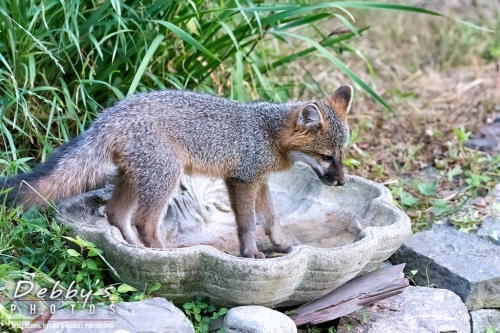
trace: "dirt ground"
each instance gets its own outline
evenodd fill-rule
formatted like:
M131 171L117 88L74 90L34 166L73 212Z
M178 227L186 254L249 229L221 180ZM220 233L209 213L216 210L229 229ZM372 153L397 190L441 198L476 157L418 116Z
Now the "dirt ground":
M463 141L482 125L493 123L500 115L500 76L498 70L500 55L500 35L499 4L492 1L449 0L440 2L416 0L397 3L421 5L432 10L438 10L452 18L464 20L491 29L490 33L474 29L453 19L426 15L391 11L353 11L357 28L372 26L351 44L366 58L373 68L375 77L371 77L365 61L351 52L341 58L392 107L394 112L387 110L358 87L352 111L348 117L351 129L359 128L358 140L348 148L348 156L361 162L360 167L350 167L349 172L386 184L390 188L397 202L413 218L415 229L428 228L439 214L428 214L436 205L445 202L449 213L440 217L457 213L451 208L461 204L462 214L464 200L486 196L498 180L498 168L483 161L496 157L496 152L482 153L463 147ZM303 78L306 71L326 91L332 91L341 84L352 82L344 74L332 70L326 59L319 58L306 63L299 63L292 69ZM418 188L418 184L436 181L437 187L431 195L424 195ZM491 174L471 192L470 182L483 174ZM406 193L416 198L417 202L402 200ZM310 97L311 93L305 93L300 97ZM429 172L435 175L426 178ZM473 222L477 226L480 220Z

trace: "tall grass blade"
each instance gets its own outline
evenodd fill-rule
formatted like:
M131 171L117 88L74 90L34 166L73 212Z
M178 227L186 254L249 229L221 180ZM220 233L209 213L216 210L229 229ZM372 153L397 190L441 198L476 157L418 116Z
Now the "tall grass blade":
M391 107L377 94L357 76L342 62L330 53L330 52L317 42L309 38L296 34L287 32L279 31L270 31L270 33L279 34L283 36L287 36L296 38L302 40L308 44L314 47L344 73L366 91L375 99L383 105L389 110L394 113Z
M158 47L165 37L164 35L158 35L152 42L147 51L136 73L128 91L126 95L130 95L134 93L151 59L156 51Z

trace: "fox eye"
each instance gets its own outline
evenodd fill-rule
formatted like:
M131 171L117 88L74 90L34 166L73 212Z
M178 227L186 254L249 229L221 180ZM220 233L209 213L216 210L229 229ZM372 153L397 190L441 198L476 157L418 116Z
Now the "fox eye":
M320 155L323 160L327 162L331 162L333 161L333 157L332 156L324 155Z

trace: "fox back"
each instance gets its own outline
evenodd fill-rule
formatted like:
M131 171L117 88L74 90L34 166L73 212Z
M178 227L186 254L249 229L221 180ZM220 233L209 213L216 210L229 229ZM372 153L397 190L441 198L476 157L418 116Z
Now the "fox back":
M187 91L168 90L134 95L104 111L89 131L107 132L114 142L115 150L131 155L142 145L154 144L168 146L175 150L176 155L181 159L185 173L227 178L236 178L246 181L251 181L267 173L288 168L294 162L299 160L311 166L318 176L328 184L337 176L342 178L342 158L348 136L348 127L345 118L351 103L352 91L351 86L342 86L335 94L324 99L308 102L297 102L275 103L261 102L239 103L215 96ZM121 163L118 155L114 163Z
M283 103L254 102L240 103L210 95L187 91L168 90L133 95L105 110L94 122L87 131L56 150L45 163L38 165L32 172L5 179L3 187L13 187L6 197L8 203L17 202L42 205L49 201L68 198L94 187L105 178L113 166L119 170L113 195L105 207L109 223L119 228L125 240L132 244L163 248L159 230L159 225L183 173L219 177L225 180L238 227L241 254L246 257L264 258L255 246L255 212L259 211L267 221L264 228L279 252L287 252L299 241L287 238L282 232L273 209L266 180L269 173L289 168L295 162L300 161L310 166L325 185L344 185L342 161L349 132L346 119L351 104L353 92L351 86L343 86L326 98L305 102L295 101ZM137 232L130 227L135 224Z

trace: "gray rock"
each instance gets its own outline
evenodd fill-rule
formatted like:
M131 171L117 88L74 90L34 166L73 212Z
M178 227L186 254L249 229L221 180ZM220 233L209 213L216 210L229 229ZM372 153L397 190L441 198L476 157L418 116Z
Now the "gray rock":
M467 309L458 296L449 290L420 287L407 287L403 293L380 301L368 307L341 318L337 329L338 333L401 333L442 333L446 332L463 333L470 333L470 324Z
M493 328L500 332L500 310L496 309L482 309L478 310L470 311L470 315L472 324L472 333L485 333L489 328Z
M69 309L58 310L50 319L46 328L41 332L48 333L60 333L64 332L79 333L93 332L96 333L105 333L118 331L132 333L194 333L193 326L182 312L172 304L163 298L155 298L138 302L124 302L114 305L114 311L110 306L104 307L96 308L94 314L90 314L88 310L74 310L74 313Z
M465 142L464 145L469 148L474 149L481 151L489 151L498 150L499 141L498 139L500 132L500 123L496 122L495 123L488 125L481 126L471 139Z
M293 321L287 316L279 312L262 306L242 306L230 309L226 315L224 322L224 328L226 333L296 333L297 329Z
M418 233L408 238L403 245L391 258L392 263L406 263L405 272L410 275L410 270L419 270L413 278L416 284L426 286L430 284L443 288L451 290L460 296L462 300L470 310L492 307L500 307L500 247L487 242L474 235L466 234L450 228L437 228L432 230Z
M480 228L477 230L476 235L487 241L500 246L500 220L492 217L488 217L483 220Z

